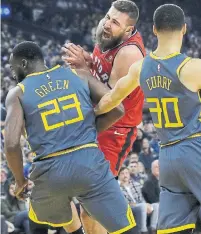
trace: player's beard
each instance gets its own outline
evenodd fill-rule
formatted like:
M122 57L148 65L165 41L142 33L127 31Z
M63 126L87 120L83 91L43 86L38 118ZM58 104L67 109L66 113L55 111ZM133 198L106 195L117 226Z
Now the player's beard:
M25 78L26 76L23 70L18 70L18 72L16 76L16 79L18 83L22 82Z
M100 29L102 30L97 30L96 35L96 39L97 43L100 47L102 51L107 51L105 50L111 49L115 47L121 43L124 35L124 33L123 33L118 36L113 36L112 33L108 39L107 37L107 39L103 37L104 31L104 29Z

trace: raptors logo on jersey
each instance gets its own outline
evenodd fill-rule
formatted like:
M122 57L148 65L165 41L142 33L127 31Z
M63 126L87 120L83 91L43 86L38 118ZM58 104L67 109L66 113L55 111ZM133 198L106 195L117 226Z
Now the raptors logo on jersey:
M135 29L134 33L132 35L128 40L113 48L104 52L103 53L97 44L95 47L93 53L93 61L92 72L93 76L109 87L110 87L108 83L112 68L115 57L120 49L125 46L131 45L135 45L139 48L143 55L144 57L145 55L145 49L143 43L142 38L139 32ZM142 118L142 110L144 98L143 93L140 87L139 87L133 91L123 102L125 110L125 114L123 118L116 123L115 126L122 127L120 126L127 127L132 127L136 126L141 122Z

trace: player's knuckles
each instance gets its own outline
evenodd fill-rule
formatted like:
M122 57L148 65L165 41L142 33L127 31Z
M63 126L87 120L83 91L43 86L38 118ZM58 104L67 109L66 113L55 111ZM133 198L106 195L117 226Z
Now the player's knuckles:
M66 53L69 54L73 54L72 50L68 48L67 50L66 48Z
M74 64L76 63L76 59L72 58L68 58L65 60L69 63Z
M62 60L66 61L67 63L69 61L69 57L65 56L62 56Z
M71 48L73 48L77 50L80 48L76 45L74 43L73 45L72 43Z

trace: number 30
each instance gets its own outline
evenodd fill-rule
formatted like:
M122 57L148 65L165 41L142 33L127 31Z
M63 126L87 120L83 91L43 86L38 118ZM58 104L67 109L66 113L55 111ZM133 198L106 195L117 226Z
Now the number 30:
M154 113L154 111L157 115L158 119L158 123L154 123L154 126L157 128L162 128L162 111L163 113L165 122L164 127L166 128L170 128L183 127L183 124L180 117L178 103L178 98L161 98L161 101L162 105L160 104L160 100L157 98L148 98L145 100L149 103L155 103L157 107L153 108L149 108L150 112ZM174 123L170 122L167 109L167 103L171 103L173 104L176 120Z

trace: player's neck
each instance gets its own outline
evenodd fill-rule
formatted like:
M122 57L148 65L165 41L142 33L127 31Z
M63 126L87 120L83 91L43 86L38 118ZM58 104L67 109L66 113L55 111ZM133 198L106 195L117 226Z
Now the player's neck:
M159 57L164 57L171 54L176 53L180 53L181 48L182 44L181 36L176 34L168 34L166 35L162 35L158 36L158 44L157 48L154 52L154 56L155 55Z
M30 68L28 73L30 74L35 73L42 72L48 69L48 68L45 64L39 63L35 63L37 64L32 64L32 67Z

